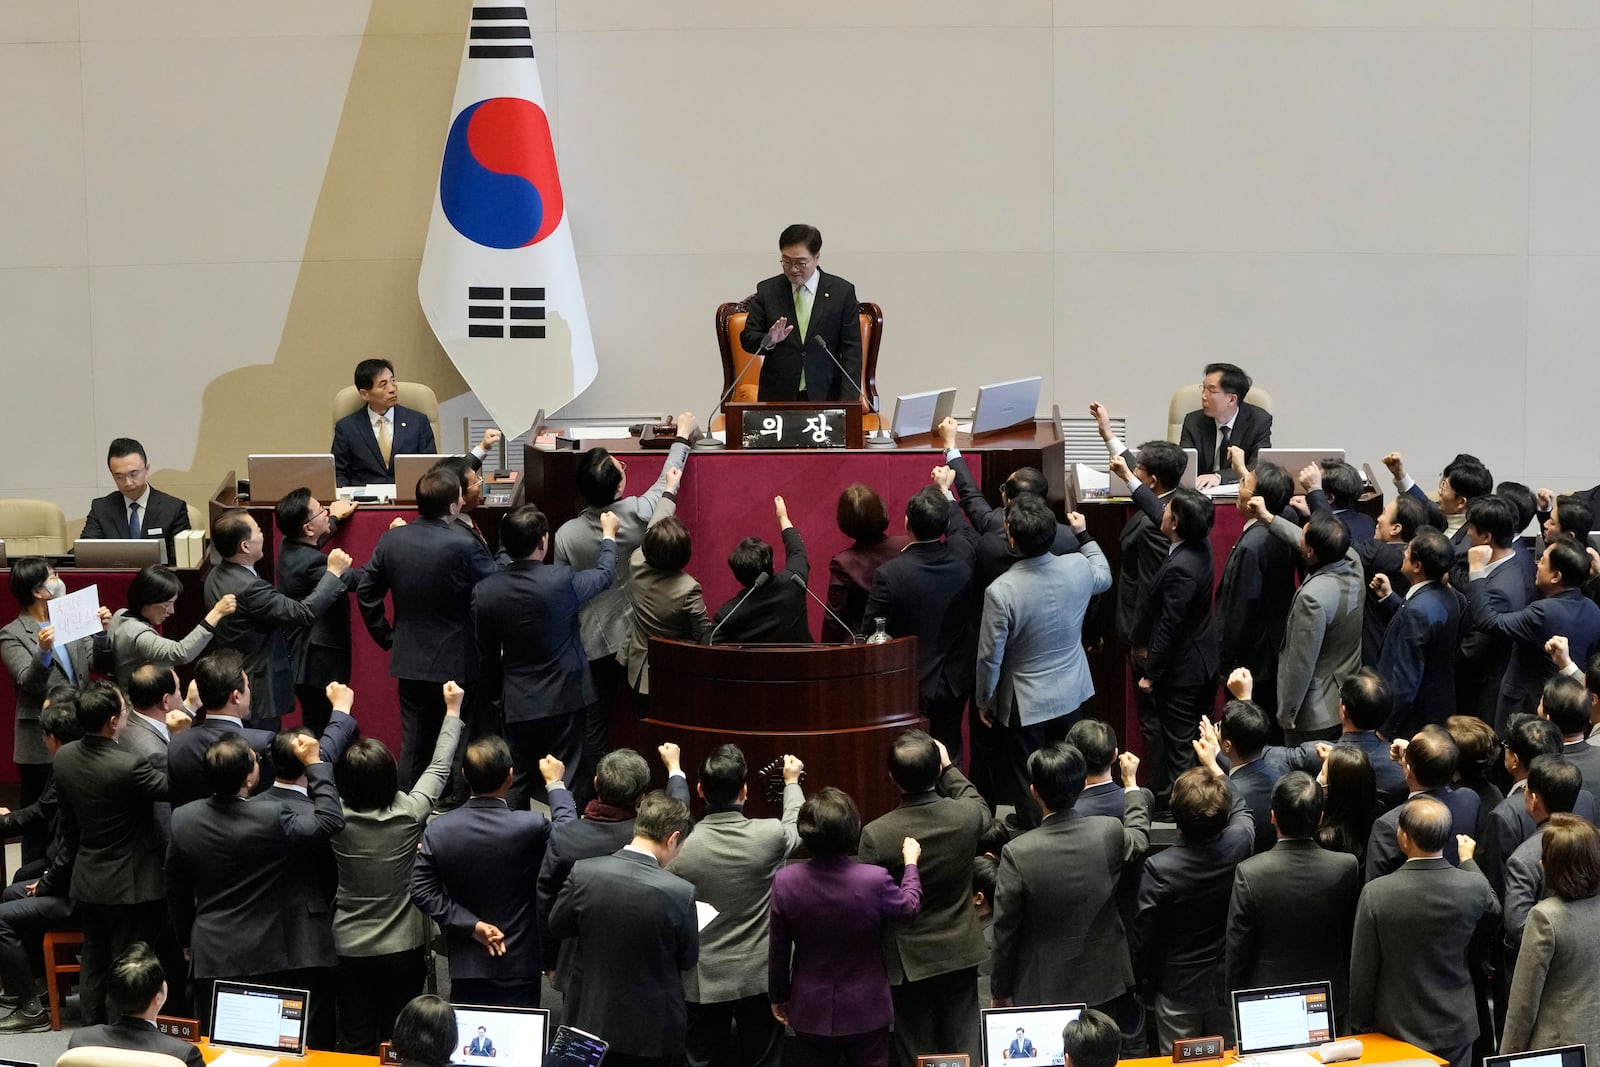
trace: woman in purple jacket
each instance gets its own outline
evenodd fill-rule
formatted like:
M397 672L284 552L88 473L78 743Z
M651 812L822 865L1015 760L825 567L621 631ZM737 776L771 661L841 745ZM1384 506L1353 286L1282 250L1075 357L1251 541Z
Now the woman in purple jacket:
M912 919L920 909L919 842L907 836L902 843L904 874L898 886L882 867L857 863L854 859L862 824L855 803L845 792L829 786L805 802L798 816L798 832L814 859L779 870L773 882L769 960L769 992L774 1016L796 1032L784 1058L791 1067L832 1067L837 1064L885 1067L889 1064L893 1015L890 987L880 948L880 932L884 922Z

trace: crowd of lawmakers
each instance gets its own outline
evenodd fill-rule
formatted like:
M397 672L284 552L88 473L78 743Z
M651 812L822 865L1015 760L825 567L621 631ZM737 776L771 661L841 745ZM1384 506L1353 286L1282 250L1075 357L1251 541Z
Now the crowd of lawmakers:
M646 757L608 744L608 716L623 686L648 707L650 636L733 643L809 641L806 544L776 497L782 562L765 539L746 537L726 560L742 590L712 611L690 573L691 532L674 511L697 421L686 411L659 480L631 496L624 462L598 447L581 456L576 482L587 507L556 530L531 502L508 511L492 546L475 526L480 456L446 458L416 484L417 518L391 526L361 566L333 544L352 505L293 492L275 505L282 542L273 585L254 572L268 534L242 509L214 520L204 620L187 635L162 634L181 587L167 567L146 567L98 636L56 643L47 607L65 588L46 559L14 560L9 581L21 614L0 632L0 651L17 689L16 751L25 805L0 817L0 833L23 836L24 866L0 900L1 1033L48 1026L36 986L42 932L70 922L83 927L82 1014L98 1040L150 1041L149 1019L166 995L204 1017L217 979L311 989L311 1046L371 1053L422 987L432 923L441 930L456 1003L537 1006L546 979L565 993L565 1021L611 1042L611 1063L759 1063L912 1065L918 1053L979 1052L979 975L987 970L994 1005L1088 1004L1067 1040L1076 1067L1100 1067L1192 1035L1230 1034L1229 990L1330 979L1339 1032L1383 1031L1463 1067L1475 1055L1580 1042L1600 1054L1600 838L1592 822L1600 753L1587 739L1600 714L1600 557L1586 547L1597 490L1561 496L1502 481L1468 454L1448 464L1431 499L1389 454L1396 487L1376 519L1360 507L1364 480L1343 462L1291 472L1255 459L1272 428L1238 367L1211 365L1182 442L1198 451L1204 487L1235 480L1247 525L1215 581L1211 531L1218 504L1181 483L1187 456L1165 440L1127 450L1094 403L1111 466L1133 489L1115 574L1078 513L1053 514L1040 470L1012 471L996 502L983 498L945 423L942 458L892 534L885 502L866 484L843 488L836 519L854 544L830 561L824 641L875 632L918 636L926 731L906 731L882 754L902 801L864 826L853 799L833 787L804 795L801 758L783 757L781 818L746 816L750 769L736 746L714 749L688 779L675 744L659 747L667 789L653 792ZM351 599L395 677L403 727L399 754L360 732L350 678ZM1145 755L1142 765L1084 705L1094 693L1084 647L1112 629L1129 651ZM108 526L168 511L137 442L119 438L109 452L118 490L94 508ZM377 360L356 374L367 407L340 439L389 463L395 410L392 366ZM1174 844L1151 851L1154 818L1176 824ZM305 725L281 729L297 702Z

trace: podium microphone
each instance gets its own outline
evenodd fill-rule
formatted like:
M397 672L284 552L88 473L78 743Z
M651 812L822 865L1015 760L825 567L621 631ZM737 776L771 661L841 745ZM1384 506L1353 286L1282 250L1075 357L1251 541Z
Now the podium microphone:
M753 592L762 587L770 580L771 575L764 572L758 576L754 583L743 595L729 612L713 629L707 640L708 646L713 644L718 630L729 621Z
M804 578L798 573L791 571L786 571L786 578L800 586L812 600L816 602L841 628L850 635L850 644L860 643L860 639L850 627L822 600L811 591Z
M711 435L710 427L713 418L736 389L743 377L751 367L757 364L758 359L752 357L738 372L730 385L707 416L701 436L692 444L694 449L704 451L726 449L726 441L719 441ZM725 435L736 431L725 423ZM755 355L759 358L767 349L763 346Z
M852 396L857 398L863 395L864 391L858 382L848 372L828 347L824 338L819 335L815 338L823 350L845 378L856 388ZM889 448L896 447L892 434L880 428L866 435L865 442L868 447ZM882 418L875 402L871 413Z

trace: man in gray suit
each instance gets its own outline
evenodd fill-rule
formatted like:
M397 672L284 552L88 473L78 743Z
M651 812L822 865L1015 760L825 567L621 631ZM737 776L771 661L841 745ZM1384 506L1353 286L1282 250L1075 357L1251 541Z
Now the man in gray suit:
M1332 514L1315 515L1301 531L1291 521L1268 514L1263 500L1253 501L1258 520L1269 525L1274 536L1299 546L1303 559L1312 571L1302 583L1291 604L1278 671L1278 719L1290 747L1317 740L1335 741L1342 733L1339 712L1341 686L1360 669L1364 595L1363 570L1346 526Z
M1084 1002L1111 1015L1123 1030L1123 1057L1143 1055L1144 1015L1133 993L1134 978L1128 942L1116 901L1122 866L1143 856L1149 845L1149 811L1145 793L1134 784L1139 760L1129 752L1119 757L1125 809L1123 822L1104 816L1084 816L1072 808L1088 774L1083 756L1072 746L1058 742L1044 746L1029 758L1030 788L1045 813L1041 826L1014 839L1002 852L995 893L991 989L994 1006Z
M1404 1040L1446 1060L1451 1067L1468 1067L1479 1028L1472 976L1473 968L1486 959L1500 913L1500 903L1472 859L1474 842L1464 834L1457 838L1462 866L1453 868L1443 854L1451 829L1451 814L1444 804L1430 797L1416 797L1403 806L1396 835L1406 860L1401 869L1368 882L1359 899L1352 943L1350 1024L1353 1033L1378 1032Z
M1046 742L1062 740L1094 688L1081 639L1083 619L1091 598L1111 588L1112 573L1098 545L1088 536L1085 518L1074 511L1067 518L1081 545L1079 553L1056 557L1050 551L1056 532L1056 518L1042 498L1025 494L1007 505L1006 537L1020 559L986 589L979 634L975 700L984 723L998 727L997 792L1016 805L1016 820L1024 829L1039 825L1040 811L1030 792L1027 768L1029 755Z
M684 1061L691 1067L722 1063L732 1026L740 1052L738 1062L751 1067L776 1063L784 1031L769 1011L766 966L773 876L800 842L796 822L804 797L798 781L804 764L791 754L783 756L783 803L781 819L752 819L745 816L748 767L741 749L729 743L714 750L701 765L697 789L708 810L669 867L670 871L695 886L695 897L717 909L717 919L702 932L697 963L683 974L688 1023Z
M922 908L913 920L884 926L885 953L895 1008L894 1044L899 1067L915 1067L917 1054L935 1051L981 1055L977 988L978 968L988 953L972 901L973 858L980 851L979 840L991 817L986 801L952 762L944 744L920 730L909 730L897 737L888 756L889 773L903 794L899 806L864 827L857 859L882 866L898 881L904 870L901 843L910 836L923 846L917 867L922 880Z
M283 716L293 709L295 674L286 629L310 626L348 591L341 577L353 564L350 555L337 548L328 555L327 570L307 598L298 601L287 598L253 569L263 556L265 535L253 517L244 509L232 509L220 516L212 526L213 546L223 561L206 576L203 593L208 610L230 592L237 598L237 610L217 624L213 649L235 649L243 656L252 694L252 721L257 728L277 733Z
M131 707L115 738L120 747L143 756L158 770L166 774L168 749L173 733L187 728L192 723L179 697L179 680L173 668L147 664L136 670L130 678L127 696ZM154 808L161 835L163 855L170 836L171 804L169 798L155 802Z

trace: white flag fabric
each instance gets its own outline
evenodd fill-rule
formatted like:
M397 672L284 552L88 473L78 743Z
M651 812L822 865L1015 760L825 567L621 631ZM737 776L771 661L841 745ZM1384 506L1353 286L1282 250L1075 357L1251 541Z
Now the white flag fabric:
M419 299L427 321L459 372L508 438L528 430L540 408L554 412L591 385L598 369L525 6L474 6L472 10L418 283Z

